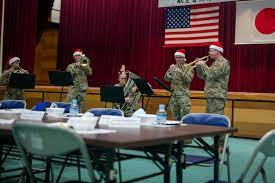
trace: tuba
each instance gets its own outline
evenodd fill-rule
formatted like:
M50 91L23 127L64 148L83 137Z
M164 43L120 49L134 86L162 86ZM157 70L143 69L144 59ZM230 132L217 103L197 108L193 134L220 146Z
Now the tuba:
M90 60L87 56L83 55L85 56L82 56L81 61L81 65L82 67L86 67L90 65Z
M136 105L141 95L141 94L138 90L138 89L135 91L133 91L134 87L136 87L136 86L133 79L135 78L139 78L140 77L130 71L126 71L125 69L125 65L122 65L121 69L120 70L122 74L124 72L128 73L128 79L123 90L124 92L124 97L130 97L134 99L129 103L125 103L119 106L119 109L123 111L125 114L125 116L128 116L132 114L136 109Z

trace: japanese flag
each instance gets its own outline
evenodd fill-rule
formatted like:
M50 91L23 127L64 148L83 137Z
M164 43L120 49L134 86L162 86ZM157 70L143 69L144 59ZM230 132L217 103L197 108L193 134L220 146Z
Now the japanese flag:
M235 40L235 44L260 44L275 43L275 0L258 0L256 1L237 2L236 7L236 19Z

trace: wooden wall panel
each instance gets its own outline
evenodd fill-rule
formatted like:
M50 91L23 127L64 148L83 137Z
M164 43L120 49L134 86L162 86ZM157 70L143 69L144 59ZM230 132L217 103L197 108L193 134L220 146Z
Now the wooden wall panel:
M36 75L36 84L39 85L47 85L49 84L48 73L49 70L54 70L56 69L57 57L58 37L58 29L54 27L49 27L48 29L44 31L41 38L39 43L36 47L35 64L34 68L34 72Z
M238 132L234 134L237 135L235 136L246 137L261 138L265 133L272 129L275 129L275 102L252 101L251 101L235 101L234 104L234 126L238 128Z

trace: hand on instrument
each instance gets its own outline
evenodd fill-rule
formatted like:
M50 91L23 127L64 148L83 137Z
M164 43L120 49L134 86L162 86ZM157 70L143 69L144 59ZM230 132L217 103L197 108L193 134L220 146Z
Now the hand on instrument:
M171 64L170 67L170 69L175 69L176 66L173 64Z
M7 75L15 71L14 70L14 69L11 68L3 72L2 76L7 77L5 76L9 76Z
M176 67L175 72L176 72L180 73L181 71L181 69L177 68Z
M79 66L82 64L80 62L76 62L76 65Z
M199 66L201 66L205 64L205 62L203 61L199 61L194 65Z
M128 97L126 97L125 100L126 103L131 103L132 102L132 98Z

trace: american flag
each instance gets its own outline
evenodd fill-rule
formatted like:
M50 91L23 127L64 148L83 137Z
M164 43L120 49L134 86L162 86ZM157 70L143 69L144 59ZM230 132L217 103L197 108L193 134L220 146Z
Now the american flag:
M213 3L215 4L209 4L190 6L186 6L167 8L165 10L166 17L165 40L165 46L169 47L190 46L196 46L209 45L210 43L218 41L219 29L219 4Z

